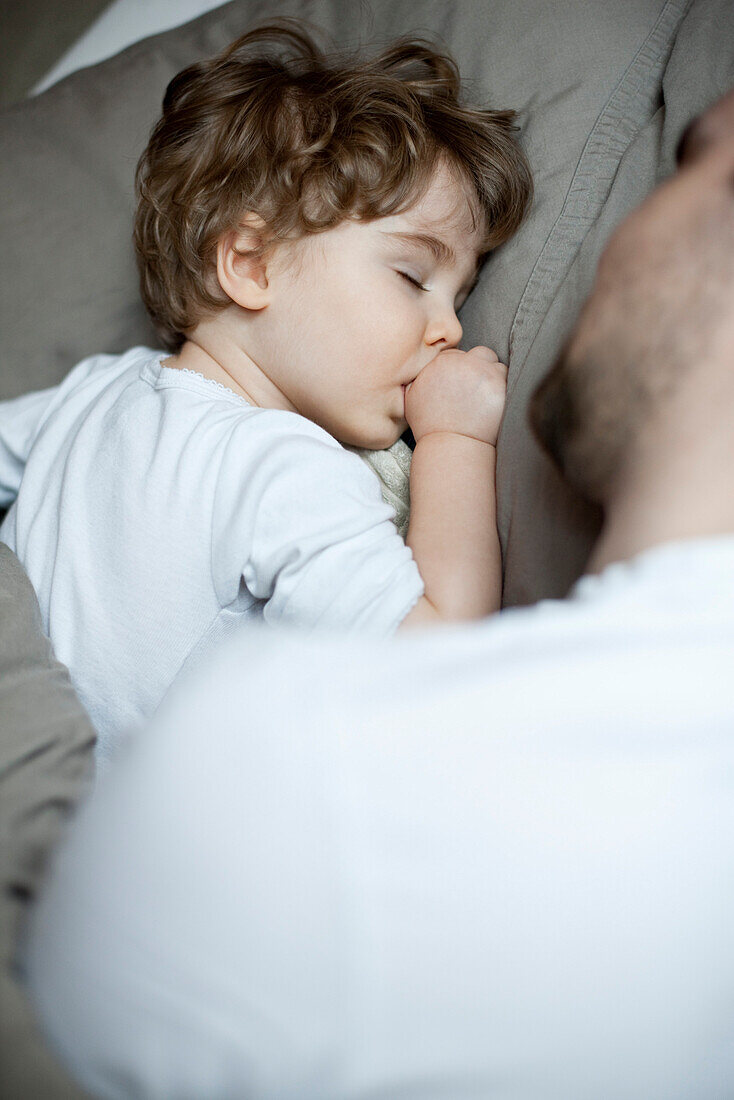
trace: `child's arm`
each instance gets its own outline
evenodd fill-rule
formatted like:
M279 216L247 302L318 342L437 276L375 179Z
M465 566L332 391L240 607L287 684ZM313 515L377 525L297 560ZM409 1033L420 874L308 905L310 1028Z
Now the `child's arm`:
M496 523L495 474L495 444L504 405L507 370L490 349L481 347L465 353L453 349L442 353L423 370L406 394L406 415L416 440L410 477L411 515L407 540L425 584L425 594L402 622L401 628L484 617L500 608L502 576L501 554Z

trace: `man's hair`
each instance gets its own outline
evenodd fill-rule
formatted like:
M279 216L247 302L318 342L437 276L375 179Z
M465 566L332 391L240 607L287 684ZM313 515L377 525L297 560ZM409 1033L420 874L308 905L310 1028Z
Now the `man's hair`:
M321 233L348 219L369 221L408 210L424 195L439 164L445 162L476 196L475 227L483 222L483 255L509 238L517 230L532 197L532 176L516 137L515 112L460 104L460 77L455 62L425 39L403 36L370 60L360 60L357 53L325 55L295 19L281 18L243 35L214 58L189 66L172 79L165 92L163 111L137 167L134 239L144 304L166 348L176 350L199 319L230 303L213 278L217 242L225 232L236 230L247 211L255 213L265 225L263 240L253 257L263 261L279 243Z

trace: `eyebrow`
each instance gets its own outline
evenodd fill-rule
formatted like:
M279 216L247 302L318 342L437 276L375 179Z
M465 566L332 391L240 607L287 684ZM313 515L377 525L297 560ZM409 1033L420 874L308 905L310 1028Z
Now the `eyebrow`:
M384 236L399 240L403 243L411 247L424 249L429 251L440 266L449 267L457 266L457 257L455 251L451 245L441 238L428 232L389 231L381 231ZM477 263L472 281L467 286L467 295L475 287L479 277L479 263Z

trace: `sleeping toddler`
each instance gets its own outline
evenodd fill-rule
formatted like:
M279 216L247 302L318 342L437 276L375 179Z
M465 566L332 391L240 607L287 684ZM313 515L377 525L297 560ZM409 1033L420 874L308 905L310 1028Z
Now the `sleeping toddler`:
M179 671L242 622L376 633L485 616L500 607L501 564L494 505L495 442L504 402L506 369L488 347L458 351L463 330L457 316L489 251L507 239L520 223L532 190L528 167L514 136L513 112L463 105L455 63L422 39L401 38L372 59L321 52L298 20L281 19L243 35L215 58L185 68L168 85L160 118L139 163L134 237L144 301L161 344L84 359L59 386L0 405L0 507L11 505L0 534L21 559L38 594L46 629L93 720L103 761L120 733L148 718ZM356 452L390 449L409 427L416 441L410 472L410 522L404 540L374 472Z

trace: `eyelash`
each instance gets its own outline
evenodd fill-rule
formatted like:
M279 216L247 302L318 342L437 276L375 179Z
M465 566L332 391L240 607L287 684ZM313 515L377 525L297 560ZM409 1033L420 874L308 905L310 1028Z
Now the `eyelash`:
M417 289L424 292L428 290L428 288L404 272L398 271L397 273ZM462 308L463 304L462 302L462 306L456 308L458 309Z
M425 286L407 274L401 271L397 273L404 279L418 289L422 291L426 291L427 289Z

